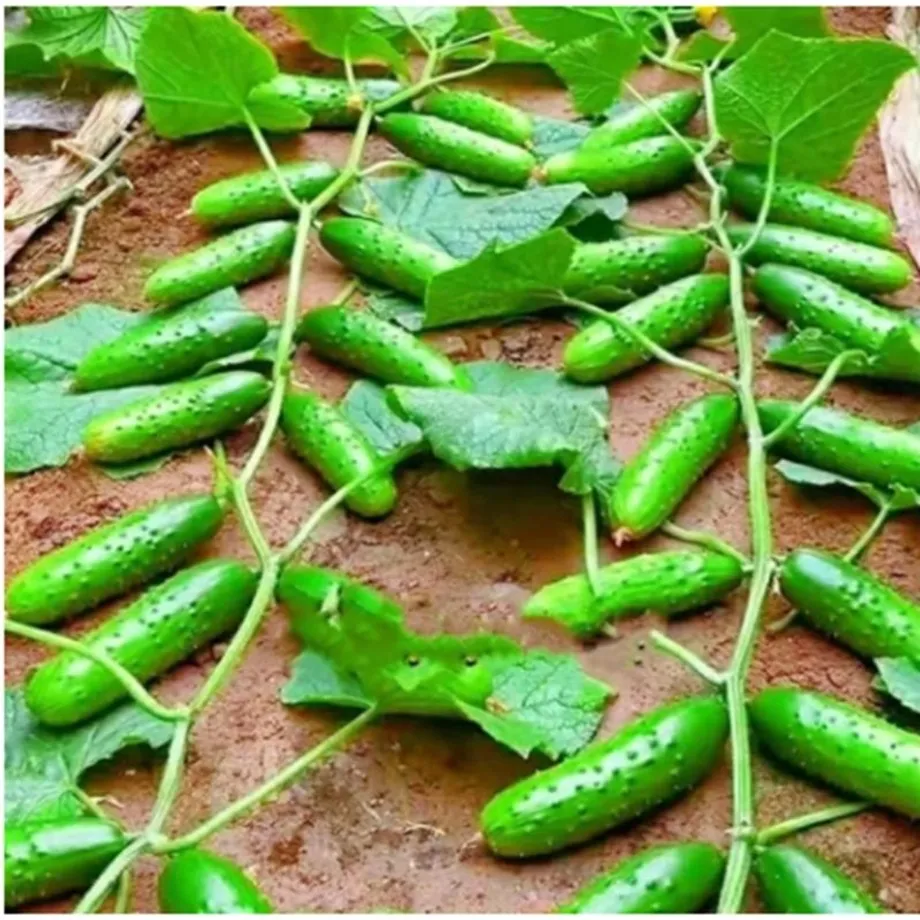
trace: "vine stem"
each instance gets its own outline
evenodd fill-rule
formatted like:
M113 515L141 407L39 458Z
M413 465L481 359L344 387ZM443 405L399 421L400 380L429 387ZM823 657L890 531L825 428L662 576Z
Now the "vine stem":
M657 630L652 630L649 635L656 648L680 661L713 686L719 687L725 683L726 676L715 669L689 649Z
M117 854L96 879L93 884L80 900L74 909L73 914L87 914L96 912L103 902L110 891L118 882L123 873L127 871L136 859L151 849L151 843L146 835L141 835L131 842L121 851Z
M590 492L582 496L583 544L584 565L587 579L592 591L595 596L600 593L597 526L597 510L594 495Z
M778 840L807 829L855 815L864 811L870 807L868 803L858 802L856 803L845 803L829 807L810 813L798 816L776 824L762 830L757 834L756 843L760 846L766 846Z
M263 159L272 173L286 200L296 212L300 211L302 203L294 194L285 178L261 129L248 108L244 106L243 113L245 122Z
M705 532L686 529L673 522L667 522L661 527L661 531L675 539L688 543L701 546L735 559L746 571L750 571L753 567L750 559L743 553L730 544L713 534Z

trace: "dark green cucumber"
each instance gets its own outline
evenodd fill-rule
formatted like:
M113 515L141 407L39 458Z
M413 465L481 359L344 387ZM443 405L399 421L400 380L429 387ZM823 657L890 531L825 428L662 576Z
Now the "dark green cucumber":
M893 292L909 284L912 279L912 268L905 258L890 250L833 236L808 229L777 224L766 224L753 246L744 255L745 262L755 265L769 262L789 265L813 271L857 292L870 294ZM731 224L726 229L729 238L736 247L747 243L754 229L754 224Z
M857 797L889 808L912 818L920 817L920 735L900 728L857 707L833 697L792 687L772 687L761 692L748 706L753 728L758 738L775 757L803 773Z
M722 754L728 731L726 705L716 696L686 698L659 708L627 724L614 737L595 743L558 765L529 776L497 794L484 808L480 822L485 841L494 854L505 857L532 857L553 853L594 838L681 796L708 775Z
M347 267L366 277L420 300L424 299L427 283L434 275L454 267L459 263L453 257L418 240L401 231L372 220L357 218L338 217L325 220L320 231L320 240L325 249Z
M800 421L771 448L781 456L862 481L888 488L899 485L920 490L920 434L908 430L895 428L832 408L814 407ZM779 400L761 400L758 404L760 419L766 433L772 432L799 409L799 403Z
M31 822L4 826L4 872L5 906L11 908L32 902L46 900L72 892L87 890L106 866L124 847L127 841L122 831L115 825L95 817L78 817L54 822Z
M149 278L144 289L145 297L158 304L172 305L199 298L225 287L242 285L272 273L288 259L293 248L295 236L294 226L290 222L276 220L262 222L239 228L197 249L174 258L161 265Z
M694 90L678 90L657 95L648 100L648 105L636 104L614 114L605 122L592 130L582 143L579 149L585 151L624 144L650 137L662 136L668 133L662 119L679 131L683 129L695 115L702 102L702 94Z
M469 91L442 91L428 94L419 108L422 112L519 146L529 146L533 135L533 120L530 114L516 107L481 93Z
M93 419L84 431L83 443L87 456L92 460L105 463L121 463L150 456L203 441L240 426L266 403L271 391L271 384L258 373L247 371L232 371L171 384L158 393L127 404Z
M650 847L621 862L610 871L594 879L577 893L574 898L558 909L557 913L580 914L683 914L700 912L717 893L724 872L725 860L723 853L710 843L684 842Z
M9 581L6 597L6 615L12 619L36 625L47 625L85 611L144 584L178 567L197 547L216 533L222 523L222 508L212 495L195 494L156 502L94 529L62 547L39 558Z
M672 551L638 555L600 568L598 572L598 593L594 592L585 574L569 576L544 586L526 602L522 612L525 618L545 618L555 620L581 637L589 637L599 632L606 621L651 611L669 616L715 603L740 584L743 574L741 565L733 557L709 551Z
M369 474L380 462L380 458L364 434L351 423L337 407L327 402L314 393L291 388L285 396L281 418L281 425L294 452L318 472L334 489L339 489L361 476ZM398 493L390 471L384 471L372 476L348 494L345 504L359 515L372 518L380 517L390 512L396 503Z
M394 325L367 312L340 306L327 306L309 311L301 320L295 332L295 340L307 342L315 353L321 357L333 360L388 383L415 386L447 386L468 389L471 385L466 372L452 363L447 357L415 336Z
M661 346L669 349L690 343L700 337L729 303L729 285L727 276L720 274L698 274L669 284L619 310L616 315ZM570 339L564 350L563 363L565 375L579 382L592 383L604 381L639 367L651 360L652 356L629 335L602 319L590 324Z
M780 586L785 597L800 610L810 624L867 658L886 657L908 657L920 662L920 607L862 568L838 556L821 550L797 549L786 558L780 571Z
M140 681L145 682L163 673L215 639L236 627L242 619L255 592L258 577L251 569L236 560L212 559L181 571L150 590L92 632L79 638L90 649L105 652ZM122 684L102 665L73 651L63 651L51 658L32 673L25 686L25 700L34 717L48 726L67 726L83 721L101 712L127 695Z
M409 113L392 113L383 117L379 125L379 132L404 154L428 166L489 183L520 187L526 184L536 166L536 159L522 147L434 116Z
M275 909L257 886L238 865L230 860L208 851L193 848L186 850L167 860L158 880L158 899L160 912L166 914L229 914L238 915L273 913Z
M789 845L776 845L767 848L756 857L753 868L764 905L769 913L852 915L882 913L887 911L841 871L811 851Z

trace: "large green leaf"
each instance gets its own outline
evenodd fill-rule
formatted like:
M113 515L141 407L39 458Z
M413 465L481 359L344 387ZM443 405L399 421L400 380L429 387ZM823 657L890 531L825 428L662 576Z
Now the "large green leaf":
M842 475L788 460L781 460L775 464L776 470L789 482L808 487L839 487L851 489L863 495L880 508L887 504L892 511L899 511L920 507L920 492L901 486L896 486L889 492L871 483L856 481Z
M511 7L511 14L515 21L534 36L558 46L590 36L616 25L622 29L628 21L623 8L602 6L572 7L528 6L528 7Z
M341 411L363 432L377 452L383 457L404 451L411 447L421 449L424 442L421 430L395 413L388 403L385 389L372 381L360 380L353 384L340 404Z
M916 713L920 713L920 664L902 656L901 658L883 658L875 659L875 663L878 669L882 688L902 705Z

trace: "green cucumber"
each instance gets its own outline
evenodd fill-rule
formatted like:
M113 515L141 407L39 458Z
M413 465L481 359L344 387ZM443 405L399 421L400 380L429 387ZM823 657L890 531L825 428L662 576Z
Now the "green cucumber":
M271 392L270 382L257 373L249 371L231 371L179 382L163 388L160 392L116 408L93 419L84 431L83 443L87 456L93 461L107 463L121 463L146 457L207 440L241 425L265 404Z
M160 912L166 914L231 914L238 915L273 913L275 909L257 886L238 865L230 860L208 851L191 848L167 860L158 880L158 899Z
M422 112L519 146L529 146L533 136L533 120L530 114L516 107L481 93L469 91L440 91L428 94L419 108Z
M882 913L887 911L841 871L809 850L790 845L776 845L767 848L757 855L753 868L764 905L769 913L852 915Z
M857 480L888 488L898 485L920 490L920 434L907 430L892 427L835 409L819 406L812 409L772 446L772 450L782 456ZM800 409L798 402L777 400L760 400L757 405L760 419L766 433L770 433Z
M177 568L194 550L219 530L223 514L220 504L212 495L193 494L153 503L96 528L33 562L10 581L6 596L6 611L8 618L35 625L51 624L85 611L125 593Z
M655 530L665 522L698 480L726 450L737 427L740 413L737 399L734 395L716 393L708 395L684 405L669 415L656 429L634 458L624 467L610 495L609 516L616 526L617 543L637 539Z
M486 844L497 856L522 858L550 854L591 839L679 797L708 776L722 754L728 731L728 719L725 704L715 696L687 698L661 707L627 724L615 736L594 744L554 767L536 773L499 792L484 808L480 822Z
M383 117L379 125L379 132L401 152L425 165L488 183L520 187L527 183L536 166L536 161L532 154L521 147L435 116L410 113L392 113Z
M862 568L836 555L818 550L799 548L787 557L780 570L780 586L785 597L800 610L810 624L867 658L888 657L908 657L920 662L920 607Z
M690 343L703 334L729 302L729 285L727 276L720 274L698 274L669 284L621 309L616 315L659 345L670 349ZM641 366L652 360L652 356L629 335L601 319L587 326L568 341L563 354L564 374L580 383L593 383L605 381Z
M813 271L857 292L871 294L894 292L911 283L913 269L904 257L887 249L840 238L808 229L777 224L765 224L754 245L744 255L745 261L756 266L768 262L784 264ZM746 244L754 230L754 224L730 224L725 229L733 246L738 247Z
M382 461L363 433L350 422L337 407L325 401L315 393L291 388L285 396L281 416L281 425L294 452L313 468L335 489L339 489L361 476L367 475ZM397 490L390 471L381 471L368 479L349 493L344 503L354 512L365 517L374 518L386 515L393 509L397 499Z
M900 728L857 707L828 695L787 687L771 687L759 693L749 705L752 726L757 737L776 758L807 775L855 796L891 809L912 818L920 818L920 735Z
M81 637L81 642L89 648L105 652L141 682L149 681L190 656L196 651L237 626L245 614L256 588L258 577L250 568L235 560L211 559L181 571L148 591L96 629ZM104 666L74 651L63 651L52 657L31 674L25 685L25 700L31 712L44 724L57 727L73 725L96 715L127 696L122 683Z
M702 94L694 90L677 90L656 95L648 100L648 105L635 104L616 112L605 122L592 130L586 137L579 149L585 151L624 144L650 137L662 136L668 133L662 119L677 130L683 129L698 111L702 101Z
M592 881L556 912L571 914L686 914L700 912L717 893L725 869L725 857L719 849L711 844L699 842L684 842L650 847L621 862L611 870Z
M30 822L4 826L4 871L5 905L10 908L88 889L106 866L124 847L127 841L123 833L116 825L95 817L76 817L53 822Z
M288 259L292 251L295 238L295 227L289 222L276 220L262 222L239 228L197 249L166 261L152 274L145 285L144 294L149 300L162 305L173 305L202 297L228 286L239 286L272 273Z

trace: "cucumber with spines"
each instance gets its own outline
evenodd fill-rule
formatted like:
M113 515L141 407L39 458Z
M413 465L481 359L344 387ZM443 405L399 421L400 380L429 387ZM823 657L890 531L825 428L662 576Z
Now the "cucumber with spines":
M274 913L273 906L249 876L234 862L217 854L197 848L189 848L166 860L158 881L158 901L161 912L167 914L226 914L239 915Z
M533 119L529 113L482 93L461 90L457 91L438 91L428 94L421 103L420 111L519 146L529 146L533 136Z

